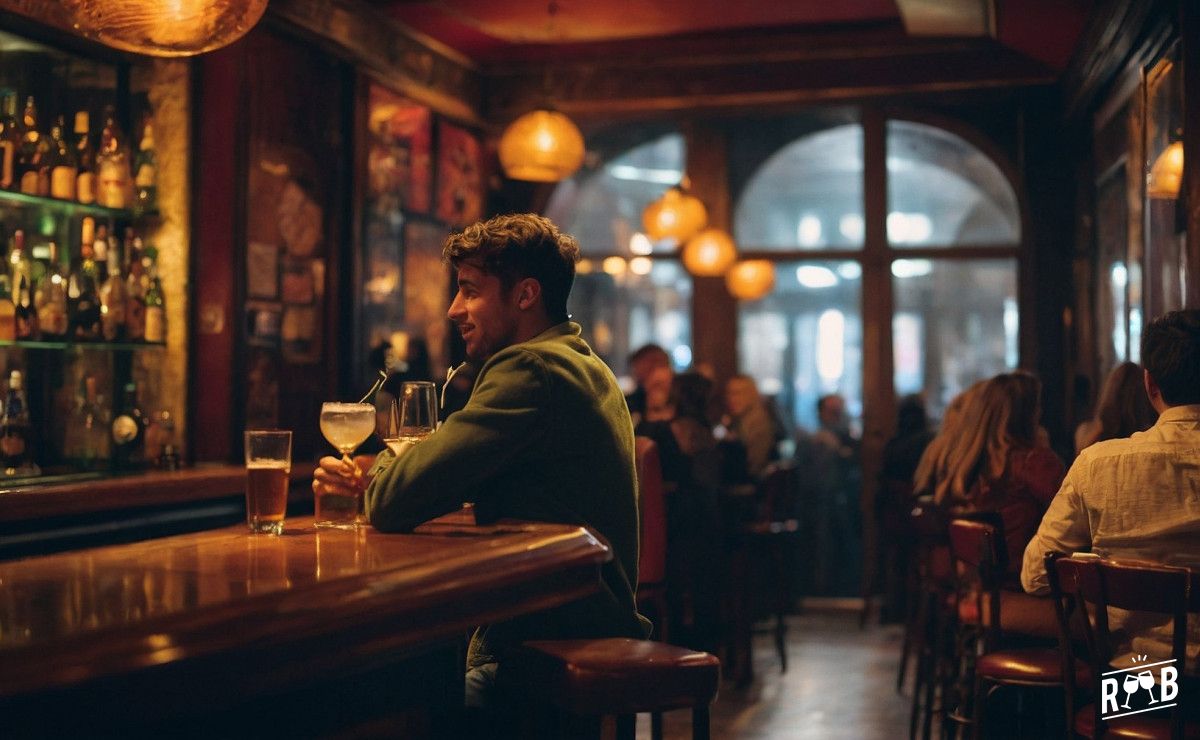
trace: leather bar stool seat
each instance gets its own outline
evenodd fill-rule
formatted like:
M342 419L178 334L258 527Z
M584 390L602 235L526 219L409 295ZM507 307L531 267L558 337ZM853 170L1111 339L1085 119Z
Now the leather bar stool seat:
M688 708L693 709L693 737L708 738L708 707L716 696L720 680L720 661L713 655L659 642L624 638L530 641L523 644L519 655L505 664L511 671L516 685L528 690L562 710L578 715L617 715L618 735L632 737L634 715L641 712L657 712Z
M996 682L1059 685L1062 681L1061 657L1056 650L1040 648L1024 648L999 651L982 655L977 660L975 669L982 677ZM1076 685L1086 685L1090 680L1090 669L1086 662L1075 659L1074 666Z

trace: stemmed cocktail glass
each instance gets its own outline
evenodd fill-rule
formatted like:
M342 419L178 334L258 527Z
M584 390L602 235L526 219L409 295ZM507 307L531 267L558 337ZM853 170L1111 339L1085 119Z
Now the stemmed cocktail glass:
M375 427L375 408L372 404L327 402L322 405L320 417L320 428L326 439L342 454L344 462L351 466L356 476L362 475L350 457L350 453L369 437ZM319 527L353 528L357 525L362 506L361 493L347 494L326 492L318 495L315 502L315 524Z

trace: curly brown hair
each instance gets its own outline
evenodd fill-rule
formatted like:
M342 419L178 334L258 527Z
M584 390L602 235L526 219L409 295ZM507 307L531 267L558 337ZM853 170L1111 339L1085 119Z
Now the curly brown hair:
M566 303L574 281L576 263L579 259L579 244L575 238L563 232L549 219L535 214L513 214L498 216L472 225L448 237L443 248L443 259L455 268L465 262L499 278L505 291L509 291L520 279L533 278L540 284L543 303L548 317L557 321L567 319Z

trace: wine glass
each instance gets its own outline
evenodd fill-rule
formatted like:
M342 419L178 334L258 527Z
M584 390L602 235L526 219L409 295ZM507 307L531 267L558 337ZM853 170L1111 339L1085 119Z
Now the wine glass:
M1139 690L1139 680L1137 676L1133 674L1127 673L1124 678L1122 686L1127 695L1125 702L1122 708L1128 709L1130 700L1135 693Z
M1157 700L1154 698L1152 690L1155 684L1153 672L1149 670L1145 670L1137 674L1140 687L1148 690L1149 696L1149 704L1157 703Z
M437 425L436 388L432 382L422 381L410 381L402 384L399 395L392 401L389 417L387 433L384 441L394 454L399 454L406 443L416 444L422 441L432 434Z
M365 403L349 403L327 402L322 404L320 416L320 428L325 437L342 455L343 461L351 466L356 476L362 475L348 455L371 435L375 427L375 407ZM361 506L361 492L349 495L337 493L320 493L315 500L315 525L321 527L352 528L356 526Z

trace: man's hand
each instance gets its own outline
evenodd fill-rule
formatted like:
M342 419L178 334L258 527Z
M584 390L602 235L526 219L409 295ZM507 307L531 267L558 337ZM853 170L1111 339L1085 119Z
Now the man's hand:
M366 473L374 463L374 455L361 455L354 458L353 464L342 458L330 456L322 457L315 472L312 486L315 495L329 494L352 495L364 492L369 482Z

